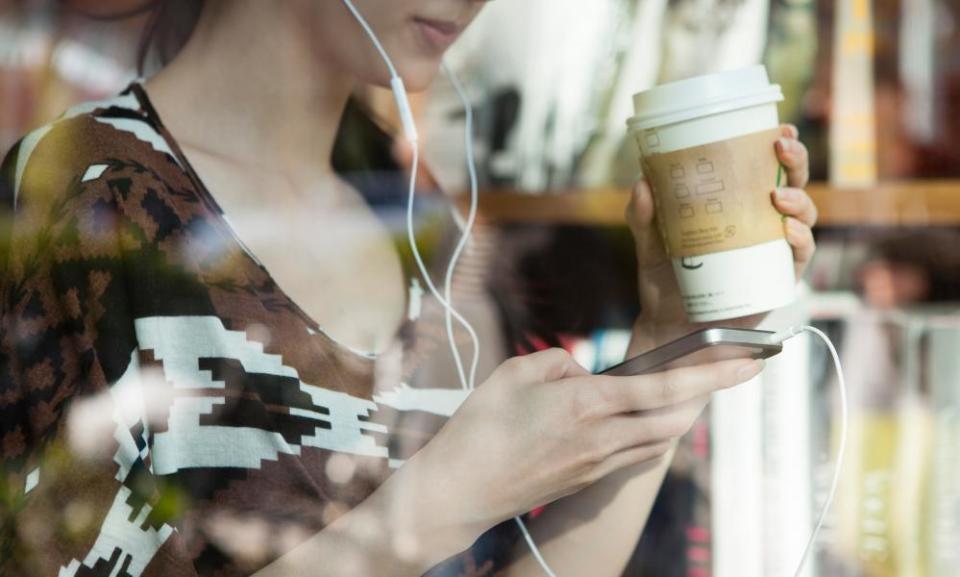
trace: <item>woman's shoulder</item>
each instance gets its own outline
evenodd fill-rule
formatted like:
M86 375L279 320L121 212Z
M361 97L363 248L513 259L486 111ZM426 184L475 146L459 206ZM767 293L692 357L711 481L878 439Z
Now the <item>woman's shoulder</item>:
M141 96L139 84L133 84L117 96L103 100L79 104L66 111L60 118L27 134L11 150L3 161L2 176L6 188L7 204L15 207L25 200L63 199L64 195L78 194L83 190L80 185L98 180L113 170L135 168L137 173L169 178L184 178L186 173L164 134L164 130Z

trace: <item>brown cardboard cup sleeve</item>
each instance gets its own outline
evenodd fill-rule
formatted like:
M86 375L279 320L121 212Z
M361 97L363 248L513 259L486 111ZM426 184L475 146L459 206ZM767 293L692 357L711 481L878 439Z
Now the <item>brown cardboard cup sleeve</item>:
M779 136L778 128L727 140L646 157L643 161L645 174L653 188L659 226L667 253L673 258L695 256L742 248L785 238L782 217L772 204L771 193L778 184L780 165L775 153L774 144Z

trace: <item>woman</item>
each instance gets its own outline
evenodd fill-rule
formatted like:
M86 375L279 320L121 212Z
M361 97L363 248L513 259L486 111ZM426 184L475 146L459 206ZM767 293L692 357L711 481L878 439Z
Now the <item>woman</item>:
M176 58L144 85L136 84L114 100L77 108L58 122L26 137L8 157L3 171L15 195L16 216L3 278L3 445L16 521L7 540L10 572L76 575L418 575L433 569L437 574L540 575L540 569L508 523L497 538L476 539L511 517L552 501L529 525L548 562L562 575L618 575L633 548L667 466L671 448L700 412L711 392L749 379L763 368L757 361L732 361L638 378L591 377L563 351L550 350L503 362L456 410L454 377L418 390L399 385L411 369L394 354L415 320L400 261L385 230L356 192L335 177L329 161L338 124L349 95L360 84L388 85L387 70L341 1L205 0L196 28ZM436 74L443 52L483 6L476 0L357 0L411 90L424 89ZM650 191L638 184L626 214L637 240L643 317L637 321L631 355L687 331L678 291L654 229ZM787 126L778 150L792 187L775 193L800 272L812 256L815 209L805 193L806 151ZM404 439L404 413L452 415L431 439ZM238 236L225 218L252 214L271 236ZM235 230L256 231L248 219Z

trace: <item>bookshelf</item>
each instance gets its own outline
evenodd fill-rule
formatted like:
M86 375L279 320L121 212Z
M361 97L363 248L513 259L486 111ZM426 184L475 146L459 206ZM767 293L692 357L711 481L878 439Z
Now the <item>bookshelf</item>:
M909 181L882 183L870 189L836 189L824 183L812 183L807 189L819 207L819 227L871 226L919 226L934 225L943 226L960 225L960 180L913 180ZM610 187L548 194L530 194L507 190L492 190L480 195L480 211L488 222L499 224L556 224L606 226L623 225L623 215L629 191Z

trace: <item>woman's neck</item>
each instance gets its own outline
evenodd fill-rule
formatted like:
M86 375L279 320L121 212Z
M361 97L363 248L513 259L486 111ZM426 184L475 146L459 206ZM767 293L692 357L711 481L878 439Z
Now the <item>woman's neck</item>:
M331 155L341 116L353 86L352 79L337 70L312 33L308 2L265 2L261 0L207 0L207 5L190 40L174 61L149 81L146 86L168 128L184 146L212 153L237 163L275 169L295 178L299 174L332 174Z

